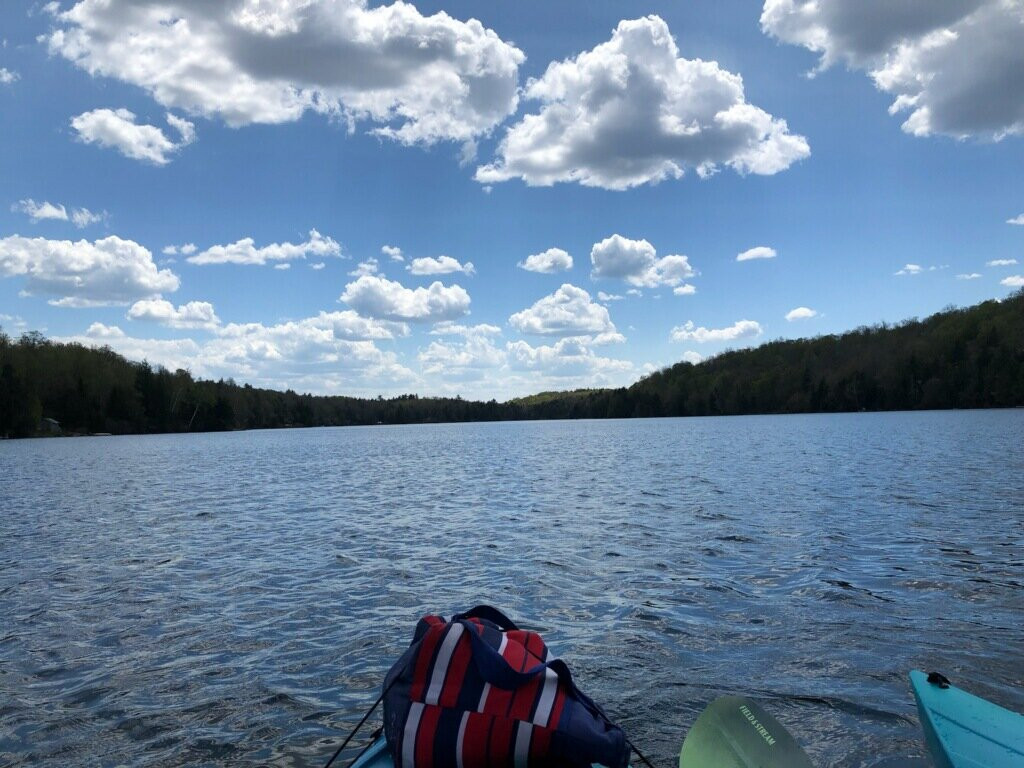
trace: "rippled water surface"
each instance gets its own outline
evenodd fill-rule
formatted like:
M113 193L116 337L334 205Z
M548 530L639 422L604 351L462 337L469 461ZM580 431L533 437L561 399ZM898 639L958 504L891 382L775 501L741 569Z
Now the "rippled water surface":
M792 730L819 766L873 766L883 757L924 755L905 672L913 666L942 670L955 681L1008 706L1024 710L1024 410L999 411L415 426L0 442L0 765L232 765L319 766L375 697L383 673L408 642L417 616L491 602L543 634L576 671L582 687L603 703L660 766L671 766L683 735L704 705L722 692L754 696Z

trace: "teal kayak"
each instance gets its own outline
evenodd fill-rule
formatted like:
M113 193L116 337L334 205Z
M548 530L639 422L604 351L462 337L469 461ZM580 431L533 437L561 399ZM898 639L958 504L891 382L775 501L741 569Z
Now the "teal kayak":
M350 768L393 768L393 762L384 736L379 736L371 745L358 759Z
M937 768L1024 768L1024 716L999 706L951 685L942 677L913 670L909 675L927 745Z

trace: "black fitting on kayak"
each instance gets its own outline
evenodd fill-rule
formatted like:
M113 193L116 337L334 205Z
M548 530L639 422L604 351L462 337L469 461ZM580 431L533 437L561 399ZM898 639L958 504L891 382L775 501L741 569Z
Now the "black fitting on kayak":
M945 676L938 672L932 672L928 673L927 682L931 684L936 685L941 689L945 689L949 688L951 683Z
M626 742L629 747L640 759L648 768L655 768L652 764L636 747L627 737Z
M351 740L380 704L383 700L385 696L398 678L397 677L389 683L376 701L346 738L327 762L324 768L329 768L334 762ZM369 748L382 730L380 728L371 738L371 740L350 764L351 767Z

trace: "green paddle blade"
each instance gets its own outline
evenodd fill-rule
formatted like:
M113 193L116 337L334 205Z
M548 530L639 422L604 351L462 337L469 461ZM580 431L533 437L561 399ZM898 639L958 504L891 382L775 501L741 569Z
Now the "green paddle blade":
M791 735L769 714L754 702L740 697L726 696L713 701L697 719L685 739L679 756L679 768L813 768L809 759Z

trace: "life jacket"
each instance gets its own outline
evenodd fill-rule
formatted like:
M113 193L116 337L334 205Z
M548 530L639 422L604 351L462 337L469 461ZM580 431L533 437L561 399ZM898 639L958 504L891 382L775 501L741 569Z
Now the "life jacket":
M439 616L426 616L419 621L410 647L389 671L384 684L384 732L396 768L588 768L594 763L615 768L628 768L629 748L623 730L609 720L602 709L577 688L564 661L554 659L538 633L521 630L494 607L480 606L446 620Z

